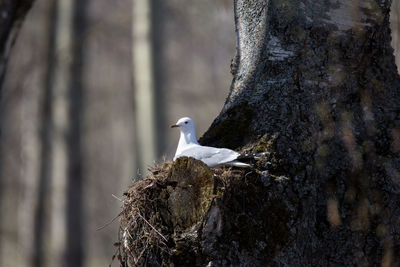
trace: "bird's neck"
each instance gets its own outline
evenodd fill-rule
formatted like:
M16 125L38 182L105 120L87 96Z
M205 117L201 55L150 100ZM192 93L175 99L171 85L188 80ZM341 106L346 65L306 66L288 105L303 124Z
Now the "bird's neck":
M185 145L198 144L196 137L196 136L195 132L191 131L187 132L181 132L180 135L179 145Z
M180 133L180 137L178 145L178 148L176 153L178 154L188 147L188 146L193 145L199 145L199 143L197 141L195 132L191 131L192 132L182 132Z

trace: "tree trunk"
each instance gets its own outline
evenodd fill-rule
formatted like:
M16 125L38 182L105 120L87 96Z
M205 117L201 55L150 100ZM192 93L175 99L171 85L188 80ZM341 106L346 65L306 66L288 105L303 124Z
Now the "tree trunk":
M235 0L235 16L237 39L237 53L232 69L234 77L229 96L221 113L201 140L203 144L234 148L245 147L260 151L266 149L271 154L262 166L261 179L274 180L273 184L265 187L260 194L266 194L266 202L259 208L261 212L272 205L280 210L266 210L265 218L259 214L256 220L249 216L245 231L263 235L249 237L251 245L240 249L233 247L227 250L243 263L254 262L261 265L264 260L274 266L337 266L368 265L397 266L400 262L399 210L400 196L400 82L390 44L389 14L391 1L370 0L366 1L255 1ZM229 230L223 235L229 240L217 245L226 249L229 242L241 242L235 239L235 234ZM239 220L240 213L224 218L226 222ZM268 252L261 257L258 253L266 243ZM221 264L225 257L221 250L217 258ZM256 228L266 222L270 229Z
M23 20L34 0L0 0L0 100L2 97L2 89L9 55L12 47L15 41ZM0 235L3 236L7 235L3 225L6 221L6 214L3 214L5 204L2 203L7 201L2 196L6 195L2 190L6 184L4 177L2 177L3 173L1 173L0 176ZM4 107L0 107L0 139L2 139L2 130L4 123ZM0 265L6 261L2 259L7 257L6 252L3 253L3 242L6 238L0 240ZM2 169L4 156L2 154L4 153L3 149L0 146L0 169Z
M49 60L54 69L47 73L53 77L47 77L50 83L46 93L50 96L49 114L50 118L48 129L50 140L49 144L43 144L43 149L49 149L50 161L45 167L50 169L42 171L42 175L46 175L48 170L50 189L49 191L50 199L50 204L48 208L50 216L50 226L45 239L49 238L49 246L45 248L46 253L45 266L67 266L67 259L66 255L68 234L67 231L67 209L68 205L67 201L68 191L68 170L70 162L68 153L70 144L68 142L67 138L71 130L70 112L71 106L69 97L70 95L72 61L72 50L73 16L74 7L73 1L65 0L56 0L55 3L56 20L55 21L54 50L53 54L54 58Z
M26 14L32 5L35 0L0 0L0 8L1 12L0 21L0 89L3 83L6 67L10 50L15 41L18 32L24 18Z
M85 181L83 173L83 165L84 161L82 144L83 122L83 115L85 104L85 88L84 84L85 64L85 52L87 24L87 14L88 0L75 0L74 5L72 43L72 54L73 58L70 70L71 76L68 100L70 104L69 111L69 116L70 126L67 138L68 148L68 163L67 206L67 229L66 266L71 266L80 267L84 265L85 249L84 250L85 232L85 217L84 207L86 206L84 202L84 185Z
M83 66L84 59L83 48L85 44L86 26L86 13L87 1L78 0L74 1L64 0L54 1L54 26L51 30L48 60L49 67L47 77L44 104L42 147L42 155L44 162L42 163L40 188L41 192L46 192L49 186L50 203L49 208L44 204L45 198L41 196L39 209L37 214L36 239L38 246L38 258L36 262L36 266L82 266L84 259L84 207L83 198L84 183L82 165L83 158L81 144L83 103ZM50 210L50 235L43 230L43 217L47 208ZM50 247L45 247L42 251L43 240L50 237ZM52 255L46 259L41 258L47 255ZM48 251L44 255L43 251Z
M371 0L362 1L254 0L234 0L235 19L237 40L237 53L232 65L233 80L230 92L222 111L201 139L202 144L229 148L249 152L266 152L262 158L254 163L255 169L244 172L214 170L214 193L212 201L204 201L204 181L190 184L189 175L197 164L189 159L178 160L162 175L160 169L153 172L155 180L148 179L127 192L122 221L123 246L128 264L144 261L155 266L172 263L178 266L394 266L400 265L400 207L400 83L390 42L389 14L391 1ZM156 247L140 242L140 231L160 236ZM210 203L207 211L199 215L198 203ZM178 202L186 194L193 196L183 203ZM145 217L153 228L135 217ZM187 224L174 222L189 217ZM146 245L153 253L146 254ZM189 184L180 188L180 182Z
M40 116L41 120L40 129L40 159L37 207L35 211L35 222L33 226L34 230L34 237L32 241L34 250L33 255L34 257L31 263L33 267L40 267L45 265L46 258L45 257L46 254L45 239L49 237L45 230L49 228L50 224L49 219L50 215L48 211L51 198L49 197L50 193L49 189L51 181L51 174L52 152L51 147L52 143L51 139L52 123L51 124L53 110L52 99L55 74L56 35L58 14L57 9L57 0L51 0L50 5L47 25L48 39L48 45L46 59L46 71L44 84L44 88L41 113Z
M141 174L147 174L147 169L156 158L156 133L154 120L155 118L155 105L154 84L153 80L154 76L154 71L152 55L152 19L151 0L134 0L132 3L133 14L132 15L132 39L133 75L135 94L135 109L136 125L135 129L137 134L137 138L135 150L137 166Z

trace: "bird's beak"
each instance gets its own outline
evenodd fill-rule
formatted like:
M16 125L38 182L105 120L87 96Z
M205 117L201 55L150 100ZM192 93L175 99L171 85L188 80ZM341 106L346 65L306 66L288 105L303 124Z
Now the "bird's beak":
M176 124L174 124L169 127L173 128L180 127Z

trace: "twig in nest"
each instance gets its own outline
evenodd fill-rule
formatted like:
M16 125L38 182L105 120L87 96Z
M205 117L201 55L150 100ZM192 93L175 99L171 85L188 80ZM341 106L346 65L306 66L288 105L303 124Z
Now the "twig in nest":
M121 212L111 220L104 225L96 229L96 231L102 230L103 229L111 224L120 216L121 216L122 212Z
M112 197L113 197L119 201L122 202L124 201L122 199L118 197L113 194L112 193Z
M136 257L136 256L129 247L126 248L130 254L133 258L135 264L137 264L139 259Z
M254 172L252 171L249 172L245 174L245 178L248 178L246 177L252 173Z
M138 217L139 216L153 229L156 233L158 233L167 243L168 241L160 232L145 219L138 211L137 215L138 213Z
M147 249L148 245L148 241L146 241L146 244L141 252L138 257L136 262L134 263L137 264L138 264L138 263L140 259L143 255L144 253Z

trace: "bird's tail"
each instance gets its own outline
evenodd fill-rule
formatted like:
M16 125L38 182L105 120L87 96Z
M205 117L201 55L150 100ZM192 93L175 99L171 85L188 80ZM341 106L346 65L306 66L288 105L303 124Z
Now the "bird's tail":
M241 162L234 160L236 161L229 162L229 165L242 168L251 168L252 166L248 164Z

